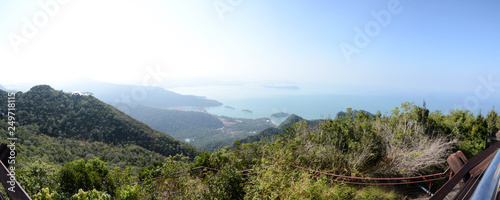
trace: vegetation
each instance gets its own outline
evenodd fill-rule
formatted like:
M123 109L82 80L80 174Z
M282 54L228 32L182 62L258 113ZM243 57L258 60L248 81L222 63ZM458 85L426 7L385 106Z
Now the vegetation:
M137 106L130 109L129 114L136 119L145 123L156 129L168 134L169 133L176 133L186 131L202 129L216 129L221 128L224 126L223 122L216 117L210 114L201 112L160 109L151 108L143 106Z
M350 113L347 113L343 111L338 112L335 117L335 119L342 117L346 117L346 116L350 115L350 117L352 117L358 113L358 112L362 112L369 115L373 115L373 114L367 111L363 110L354 110Z

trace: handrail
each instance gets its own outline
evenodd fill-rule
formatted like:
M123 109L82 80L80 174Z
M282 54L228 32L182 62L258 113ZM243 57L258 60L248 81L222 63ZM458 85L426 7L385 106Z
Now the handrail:
M497 197L498 190L500 185L500 154L498 150L497 152L493 159L486 170L479 184L474 192L472 197L469 199L474 200L495 200Z

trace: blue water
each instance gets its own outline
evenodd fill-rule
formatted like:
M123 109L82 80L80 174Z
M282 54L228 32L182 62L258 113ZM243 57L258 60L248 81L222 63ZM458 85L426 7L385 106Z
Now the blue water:
M219 100L225 105L223 106L205 108L209 113L233 117L254 119L264 117L270 117L273 113L284 112L292 114L296 114L306 119L324 119L335 116L337 112L344 111L348 108L352 108L358 110L365 110L375 114L378 110L384 114L389 115L394 108L399 106L404 102L414 102L415 105L422 106L424 99L426 102L426 106L430 111L439 110L446 114L450 110L458 108L463 105L467 95L438 95L390 96L365 96L343 95L298 95L276 96L261 98L251 98L234 100ZM472 112L476 114L480 112L484 115L493 107L495 98L486 101L482 100L479 105ZM276 123L281 123L285 118L272 120ZM253 111L253 113L249 113L242 111L246 109ZM225 106L230 106L235 108L234 110Z

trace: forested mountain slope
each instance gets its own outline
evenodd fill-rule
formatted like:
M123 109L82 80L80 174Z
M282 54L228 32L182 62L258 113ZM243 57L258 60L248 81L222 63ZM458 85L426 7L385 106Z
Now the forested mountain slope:
M216 129L221 128L224 126L223 122L216 117L210 114L206 113L191 111L170 110L166 109L159 109L151 108L138 105L140 106L130 106L129 113L132 117L149 125L157 130L167 133L171 133L188 130L205 129Z
M181 153L190 157L194 157L200 153L198 149L188 144L183 143L175 139L170 136L155 130L125 114L117 109L109 105L104 103L92 96L88 96L74 95L60 91L57 91L47 85L40 85L34 87L26 93L20 92L16 93L16 119L20 126L36 125L41 133L54 137L67 138L88 141L97 141L112 145L127 144L135 144L146 149L159 153L166 156L173 155ZM0 90L0 105L2 106L0 112L6 112L7 98L7 93Z

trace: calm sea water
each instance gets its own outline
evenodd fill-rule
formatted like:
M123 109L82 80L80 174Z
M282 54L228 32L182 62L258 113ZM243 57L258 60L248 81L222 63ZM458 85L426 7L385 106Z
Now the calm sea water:
M385 114L389 115L394 108L399 106L404 102L413 102L421 107L425 98L426 103L426 107L432 111L439 110L446 114L449 110L458 108L462 105L463 107L474 108L473 113L477 114L481 110L484 115L494 106L494 98L487 101L482 101L479 106L463 106L467 96L461 95L433 95L406 97L402 96L360 96L338 95L289 95L287 96L276 96L261 98L251 98L234 100L220 100L225 106L211 107L205 109L210 113L232 117L245 118L253 118L270 117L273 113L284 112L292 114L296 114L306 119L325 119L329 117L334 117L340 111L344 111L348 108L360 110L365 110L375 114L378 110ZM285 118L272 120L276 123L281 123ZM242 110L252 110L251 114ZM233 107L234 109L226 107L227 106Z

